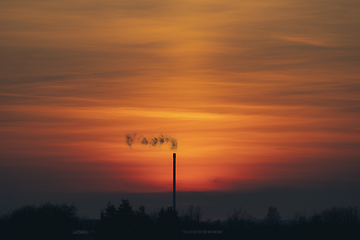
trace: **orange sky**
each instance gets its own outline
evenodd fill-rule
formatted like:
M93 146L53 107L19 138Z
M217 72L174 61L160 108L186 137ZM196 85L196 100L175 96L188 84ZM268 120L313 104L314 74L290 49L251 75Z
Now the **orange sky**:
M163 133L178 139L178 189L182 191L197 191L216 190L233 191L270 186L318 186L338 184L359 184L360 164L360 33L360 2L347 0L316 1L243 1L227 0L219 2L210 0L174 1L155 0L119 1L80 0L64 1L35 0L31 1L14 0L0 2L0 170L2 182L11 183L0 185L2 192L95 191L151 192L170 191L172 187L172 151L168 146L150 147L135 143L131 149L126 145L125 134L135 132L151 138Z

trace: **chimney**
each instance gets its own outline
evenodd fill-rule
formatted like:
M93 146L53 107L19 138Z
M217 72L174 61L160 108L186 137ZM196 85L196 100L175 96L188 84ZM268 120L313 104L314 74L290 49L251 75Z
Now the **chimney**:
M173 153L173 210L176 211L176 153Z

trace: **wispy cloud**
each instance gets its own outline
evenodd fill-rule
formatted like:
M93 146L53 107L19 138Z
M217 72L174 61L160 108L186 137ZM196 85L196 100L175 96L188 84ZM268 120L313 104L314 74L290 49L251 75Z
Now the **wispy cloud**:
M119 171L121 189L134 188L140 191L151 185L153 189L163 189L167 182L168 152L136 147L131 152L123 139L124 134L138 131L149 137L165 132L182 143L178 158L182 165L183 186L191 186L192 190L217 188L210 183L215 179L220 183L222 178L232 189L239 182L236 164L241 162L243 170L259 169L240 181L268 182L276 178L277 168L273 167L265 180L261 164L272 163L278 158L282 175L306 178L306 174L295 175L300 165L307 159L323 164L317 157L330 158L336 155L343 163L341 176L346 176L346 169L356 169L352 159L358 158L360 105L359 64L360 60L359 3L351 0L311 1L260 0L190 1L141 0L131 1L77 1L13 0L0 3L0 117L0 169L16 171L16 164L10 168L8 164L15 155L19 161L17 166L21 167L24 161L34 162L37 156L43 160L39 171L53 170L68 158L75 170L63 170L75 175L81 166L75 163L90 160L89 174L71 178L70 182L89 179L102 161L114 163ZM150 168L145 159L152 158L156 174L146 174L142 164ZM106 170L116 175L109 166L96 181L116 181L106 177ZM329 173L342 165L332 160L325 172ZM8 174L3 182L11 182L12 174ZM324 178L332 180L331 174L324 174ZM295 185L298 180L287 179ZM245 163L256 163L257 168ZM200 171L203 166L208 166L206 171ZM116 184L111 184L111 188L116 190ZM117 161L125 164L116 165Z
M328 43L320 40L308 38L303 37L299 37L283 36L277 36L276 38L287 41L296 43L310 45L322 47L335 47L335 45L333 44Z

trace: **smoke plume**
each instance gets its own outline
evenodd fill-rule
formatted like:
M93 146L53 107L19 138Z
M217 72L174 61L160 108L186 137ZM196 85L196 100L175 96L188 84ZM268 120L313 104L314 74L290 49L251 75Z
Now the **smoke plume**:
M129 147L130 147L136 142L137 142L143 145L147 145L155 147L156 146L160 146L164 144L165 144L169 145L171 150L176 150L178 146L177 140L176 139L166 135L162 135L162 134L157 137L156 137L149 139L141 135L139 136L135 133L131 134L126 134L126 142Z
M133 134L127 134L126 136L126 140L127 144L131 147L131 146L134 142L135 138L137 134L135 133Z

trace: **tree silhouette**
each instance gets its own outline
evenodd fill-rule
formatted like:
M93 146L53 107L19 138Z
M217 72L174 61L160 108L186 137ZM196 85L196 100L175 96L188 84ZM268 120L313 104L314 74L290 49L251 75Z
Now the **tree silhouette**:
M141 206L135 211L128 200L122 200L118 207L109 202L104 209L100 211L100 220L86 219L79 220L76 214L76 207L72 205L55 205L47 203L39 206L25 206L10 213L0 217L0 240L45 240L49 239L60 240L67 239L71 240L90 239L95 236L97 240L138 240L149 239L164 240L172 239L176 240L183 239L205 239L210 240L214 239L233 240L241 239L246 240L268 239L287 240L300 240L304 239L315 240L335 240L339 239L346 240L360 239L360 211L358 207L334 207L312 215L307 219L305 213L297 212L292 220L281 223L281 217L279 211L274 207L269 208L264 222L255 221L248 212L242 209L231 212L228 216L227 221L201 221L202 210L198 207L189 207L186 215L180 219L177 212L170 208L162 208L157 212L147 214L145 207ZM223 234L216 234L187 232L183 235L182 230L223 230ZM81 235L72 234L73 230L84 229L95 230L95 235Z
M135 212L134 212L132 207L130 204L129 200L122 200L122 202L116 210L116 217L118 226L118 230L119 236L120 236L124 239L131 239L134 237L135 227Z
M109 202L105 208L106 209L100 211L100 217L101 217L98 229L98 234L100 239L112 240L115 239L149 239L151 236L155 236L154 225L144 206L140 206L138 210L135 212L132 207L129 201L123 199L120 205L116 209L115 205Z
M7 230L8 239L16 240L19 239L41 240L53 239L58 240L71 238L72 234L72 230L76 229L80 226L76 215L77 209L74 205L54 205L46 202L45 204L37 206L28 205L13 211L2 219L4 226Z
M251 215L246 210L242 209L236 210L235 208L233 212L228 214L227 221L226 220L227 226L227 235L229 239L237 239L241 237L243 238L246 237L249 232L248 230L253 226L253 219Z
M201 206L196 206L192 205L188 207L186 213L181 216L181 218L183 226L184 229L189 230L200 229L200 223L202 219L202 211L200 207Z
M189 206L187 210L187 214L185 215L185 219L186 219L190 221L198 223L200 222L202 218L202 214L203 214L201 209L200 206L196 206L196 207L193 205Z
M269 207L267 214L265 218L265 223L270 226L279 225L281 221L281 216L277 208L273 207Z
M117 221L116 216L117 214L115 205L114 205L110 202L108 202L107 207L106 205L105 209L100 211L100 222L98 228L98 232L100 236L104 239L110 240L112 239L116 239L117 235Z
M136 230L136 222L135 213L129 201L123 199L120 205L116 208L113 204L109 202L104 210L100 211L99 235L104 239L110 240L115 239L134 239Z
M162 207L159 212L158 214L157 223L157 235L158 239L162 239L166 240L168 239L172 239L177 240L175 239L180 239L181 235L181 230L180 219L176 211L169 207L170 208L165 209Z
M136 232L135 230L136 239L148 239L151 237L149 236L154 236L155 232L154 229L154 225L150 218L150 217L146 212L146 210L144 206L140 206L136 212L135 211L136 223Z
M334 208L324 210L322 213L316 213L311 216L309 222L312 235L318 238L335 239L360 239L360 212L358 207L346 207L348 208L340 207L332 207Z

